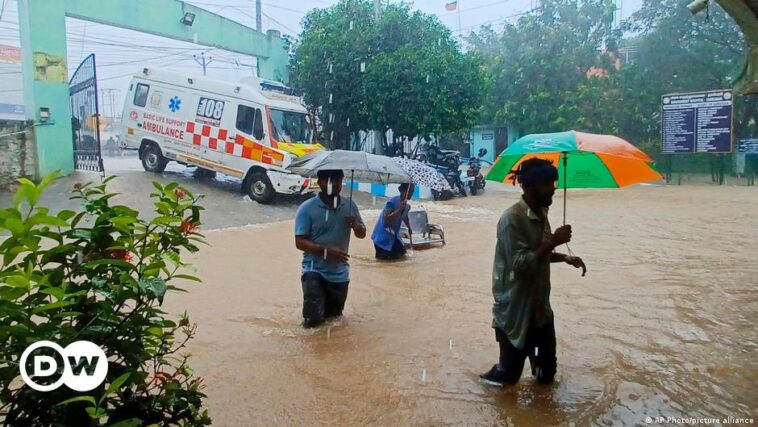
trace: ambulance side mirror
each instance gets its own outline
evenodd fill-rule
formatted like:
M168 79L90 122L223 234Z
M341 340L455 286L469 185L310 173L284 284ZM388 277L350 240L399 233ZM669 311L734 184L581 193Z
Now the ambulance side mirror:
M260 108L255 110L255 115L253 127L253 137L259 141L263 139L265 135L263 129L263 122Z

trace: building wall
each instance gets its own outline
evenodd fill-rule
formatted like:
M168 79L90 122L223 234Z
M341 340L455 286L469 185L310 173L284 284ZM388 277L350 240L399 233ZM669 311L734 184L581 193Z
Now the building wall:
M35 180L38 178L37 173L36 151L33 133L34 129L29 122L0 120L0 188L7 188L15 183L18 178L23 177Z
M487 149L487 154L482 159L488 162L492 163L497 155L495 147L495 128L476 128L471 131L471 155L475 157L481 148Z
M479 149L483 148L487 150L487 154L482 159L488 162L493 163L502 150L503 150L513 142L520 137L518 130L511 126L490 126L484 125L473 128L470 134L471 155L474 156L478 153Z

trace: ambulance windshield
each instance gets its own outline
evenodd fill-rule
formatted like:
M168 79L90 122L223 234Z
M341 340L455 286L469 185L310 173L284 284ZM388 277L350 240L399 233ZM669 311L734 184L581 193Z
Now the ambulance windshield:
M297 112L286 111L282 110L270 109L272 128L272 136L276 141L290 143L310 143L311 128L307 119L306 114Z

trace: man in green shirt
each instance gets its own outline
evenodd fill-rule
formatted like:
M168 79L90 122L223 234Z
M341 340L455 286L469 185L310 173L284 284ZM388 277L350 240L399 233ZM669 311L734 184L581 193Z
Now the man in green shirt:
M500 349L499 363L494 365L490 371L480 376L485 383L498 386L517 383L521 376L526 358L529 357L533 374L541 384L553 382L557 364L555 355L556 343L552 309L549 302L550 286L550 262L564 262L586 272L586 267L581 258L553 252L555 248L571 241L571 225L563 225L552 234L548 218L548 208L552 203L558 172L550 161L534 158L523 162L517 170L512 172L523 188L523 196L518 202L505 211L499 220L493 270L493 326Z

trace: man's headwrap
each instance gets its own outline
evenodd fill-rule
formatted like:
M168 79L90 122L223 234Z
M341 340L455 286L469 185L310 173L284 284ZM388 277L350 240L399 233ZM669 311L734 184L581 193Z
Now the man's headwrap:
M555 182L559 178L557 168L551 163L546 163L533 166L526 169L523 167L525 163L521 163L517 169L510 171L510 173L515 177L514 184L517 182L523 186L527 187L535 184Z

